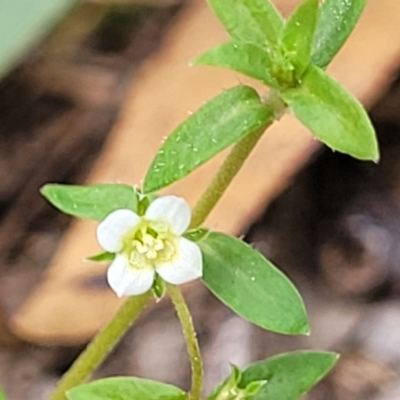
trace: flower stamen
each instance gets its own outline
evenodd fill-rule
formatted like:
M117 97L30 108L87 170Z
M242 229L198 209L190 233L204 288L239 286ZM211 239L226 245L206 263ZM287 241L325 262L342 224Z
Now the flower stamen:
M143 220L140 226L127 234L123 242L123 252L128 256L130 267L135 268L154 267L154 262L158 261L169 262L174 258L177 252L175 246L176 236L169 230L167 225L158 221L156 222Z

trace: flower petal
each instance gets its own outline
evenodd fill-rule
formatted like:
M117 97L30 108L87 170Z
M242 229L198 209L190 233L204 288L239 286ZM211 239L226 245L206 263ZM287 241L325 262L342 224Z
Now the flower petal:
M141 269L135 269L129 266L129 262L126 256L120 253L111 264L107 272L107 280L112 290L116 293L118 297L138 295L147 292L151 287L154 281L155 273L153 268Z
M179 237L177 245L178 251L178 255L172 262L156 265L156 271L165 281L174 284L182 284L196 279L202 276L202 255L198 245L185 238Z
M174 234L179 236L183 234L189 226L191 218L191 210L186 200L180 197L170 195L157 198L150 204L145 214L145 218L152 221L162 221L167 223Z
M124 235L140 223L141 219L136 213L128 209L119 209L110 214L98 225L97 232L97 239L104 250L116 253L122 249L122 239Z

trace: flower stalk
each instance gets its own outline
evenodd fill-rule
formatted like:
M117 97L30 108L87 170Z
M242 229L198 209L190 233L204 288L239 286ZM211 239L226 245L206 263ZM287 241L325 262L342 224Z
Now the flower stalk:
M191 388L189 395L188 400L201 400L201 395L203 383L203 366L202 359L195 329L193 323L191 314L180 290L177 286L165 283L166 290L171 299L171 300L174 305L182 327L190 360L192 373Z

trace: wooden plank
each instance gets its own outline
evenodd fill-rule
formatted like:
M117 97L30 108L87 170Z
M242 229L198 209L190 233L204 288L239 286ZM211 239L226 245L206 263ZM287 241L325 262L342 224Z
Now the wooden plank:
M0 77L8 73L13 65L18 62L25 52L47 34L53 28L55 24L65 16L75 4L76 0L63 0L53 1L41 0L33 2L29 0L21 0L11 5L4 2L0 5L0 25L1 29L0 40Z
M105 182L124 182L139 183L163 137L167 135L186 117L189 110L195 110L206 100L218 94L221 90L247 80L232 72L204 67L187 67L188 61L204 50L226 40L227 36L203 0L197 0L190 3L166 38L164 46L144 67L138 80L133 84L120 117L110 137L103 154L89 179L90 183ZM99 280L104 281L104 268L91 264L84 264L80 261L86 256L97 252L99 248L95 238L96 222L76 221L67 233L43 281L31 295L11 321L12 328L18 335L33 341L48 341L67 344L85 341L107 322L120 304L112 292L92 284ZM288 115L265 135L248 162L210 217L207 225L223 231L239 234L256 219L269 202L286 186L293 175L303 165L318 146L310 134ZM398 66L400 57L400 42L392 39L400 36L400 3L389 0L371 0L355 33L333 63L330 72L367 105L383 93ZM187 179L170 187L166 191L184 196L193 205L207 184L223 157L219 157L198 170ZM282 0L276 2L279 8L288 10L295 1ZM267 89L259 87L262 94Z

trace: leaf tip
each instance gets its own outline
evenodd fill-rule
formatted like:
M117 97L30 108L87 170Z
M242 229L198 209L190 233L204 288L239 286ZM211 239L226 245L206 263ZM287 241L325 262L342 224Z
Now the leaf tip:
M197 58L199 58L199 56L198 56L194 58L190 60L189 59L188 66L192 67L192 66L196 65Z
M374 163L378 163L380 159L380 153L379 144L377 138L376 132L374 128L371 123L371 129L369 145L369 150L367 155L366 153L366 159L369 160L373 161Z
M39 188L39 192L44 196L46 196L46 194L48 191L50 185L48 184L47 184L43 185L43 186Z
M329 365L326 373L327 373L336 365L339 360L341 356L339 353L333 352L325 352L326 356L330 356L330 365Z
M308 315L303 301L300 296L301 303L301 307L299 310L299 318L296 327L295 334L300 335L309 336L311 332L311 330Z
M378 144L376 139L375 136L373 142L372 140L370 146L368 150L364 151L360 151L357 155L355 151L354 154L349 153L355 157L365 161L371 161L377 164L380 160L380 153Z
M341 355L338 353L330 351L325 351L327 352L320 352L327 358L329 358L330 362L329 370L334 367L340 358Z
M211 53L212 49L208 51L195 57L194 59L190 60L189 64L192 66L219 66L215 64L215 60L213 60Z
M299 330L298 332L300 335L309 336L310 336L311 331L310 326L308 320L306 320L303 325Z
M52 196L52 189L54 188L55 184L46 184L39 188L39 192L44 198L50 202L52 202L52 198L55 196Z
M201 61L202 55L198 56L197 56L189 61L189 64L190 66L201 65Z
M378 164L380 160L380 153L378 144L376 143L374 151L374 156L373 154L372 161L376 164Z

